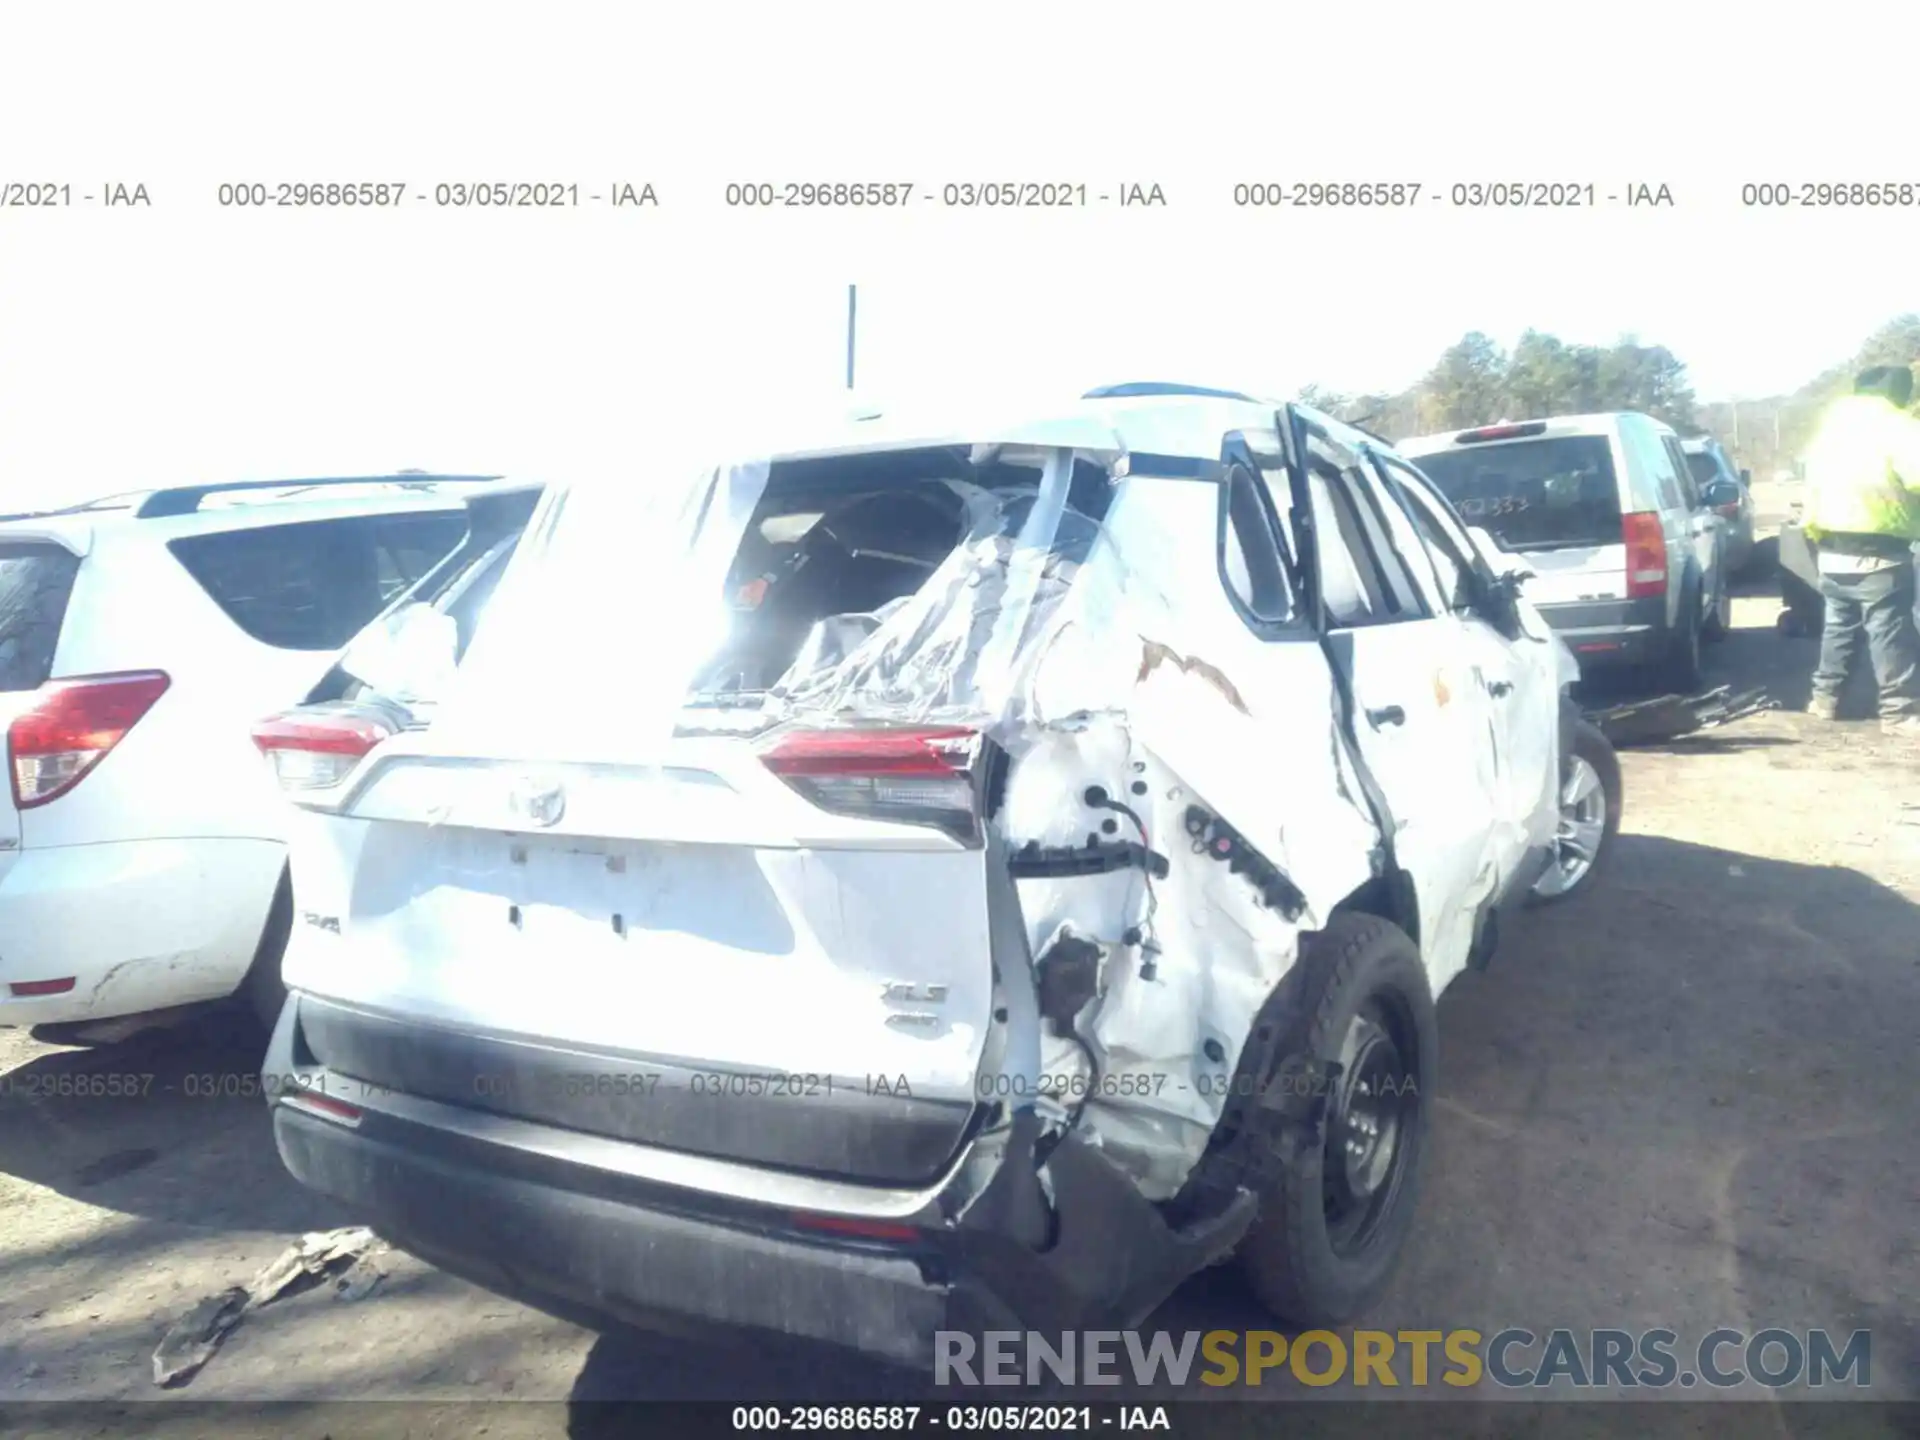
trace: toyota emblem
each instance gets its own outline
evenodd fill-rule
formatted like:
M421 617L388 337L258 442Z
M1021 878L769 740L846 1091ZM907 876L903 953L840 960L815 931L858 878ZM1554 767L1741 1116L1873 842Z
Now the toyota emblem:
M552 826L561 818L565 809L565 795L563 786L556 780L537 780L529 778L519 782L512 791L510 803L514 813L534 825L542 827Z

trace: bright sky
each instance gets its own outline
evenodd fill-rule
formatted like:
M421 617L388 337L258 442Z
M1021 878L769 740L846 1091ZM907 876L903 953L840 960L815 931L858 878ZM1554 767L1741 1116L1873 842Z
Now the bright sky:
M416 467L641 474L666 434L725 436L738 419L842 400L846 283L860 282L860 389L870 395L1028 396L1129 379L1180 379L1285 394L1312 380L1344 390L1401 388L1471 327L1509 343L1527 325L1598 343L1631 331L1676 350L1704 398L1776 393L1849 356L1868 331L1920 302L1910 259L1920 205L1901 211L1744 210L1742 180L1920 180L1906 141L1907 46L1875 43L1872 5L1847 29L1743 38L1778 53L1728 53L1734 27L1671 5L1616 5L1603 28L1553 36L1537 10L1516 5L1369 7L1366 36L1339 33L1340 9L1276 20L1255 4L1154 7L976 3L953 19L882 3L676 7L652 29L585 4L332 4L300 26L282 9L178 0L170 6L14 7L0 23L0 181L146 182L151 209L0 210L0 510L185 479ZM658 211L236 211L216 204L222 181L407 180L417 193L445 180L652 181ZM1161 185L1167 209L960 213L923 200L898 213L744 212L724 205L728 180L912 180L920 196L976 179ZM1409 212L1252 211L1231 203L1238 180L1397 180L1448 197L1454 182L1510 179L1670 186L1673 209L1474 213L1429 200ZM1754 79L1790 66L1792 102L1771 105ZM1645 68L1656 37L1671 58Z

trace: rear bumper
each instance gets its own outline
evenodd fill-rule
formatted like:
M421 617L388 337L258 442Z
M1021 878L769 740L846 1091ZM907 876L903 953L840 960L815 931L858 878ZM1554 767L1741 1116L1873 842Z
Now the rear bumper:
M1580 602L1536 605L1543 617L1577 655L1583 669L1607 666L1652 663L1662 658L1671 634L1664 595L1638 599Z
M296 1180L345 1203L397 1245L488 1288L577 1320L769 1333L845 1347L906 1367L930 1370L939 1330L1070 1329L1135 1323L1194 1271L1228 1253L1252 1220L1250 1200L1188 1230L1174 1231L1116 1168L1071 1133L1036 1163L1034 1117L1027 1111L976 1136L939 1180L922 1188L884 1189L571 1131L365 1084L314 1064L301 1039L302 994L294 993L281 1017L264 1064L278 1152ZM357 1121L324 1117L299 1098L316 1088L359 1109ZM801 1216L828 1217L829 1232L808 1226ZM879 1224L891 1234L850 1233Z
M659 1061L639 1063L614 1055L407 1022L308 996L301 1007L301 1035L307 1056L324 1067L412 1097L489 1111L544 1126L752 1164L796 1170L827 1168L864 1185L905 1186L930 1183L949 1167L977 1116L973 1103L881 1093L812 1076L788 1086L758 1083Z
M225 997L243 981L257 949L284 861L284 847L276 842L243 839L137 840L13 852L0 873L0 1026L23 1026L110 1018ZM11 984L73 981L62 993L21 997L11 994Z
M429 1128L367 1122L363 1133L278 1104L273 1126L277 1148L296 1179L361 1209L388 1239L453 1273L530 1304L645 1326L662 1323L772 1332L847 1346L904 1366L931 1366L930 1336L942 1328L984 1328L966 1315L951 1286L931 1277L920 1261L897 1249L811 1242L648 1205L562 1166L531 1174L501 1173L476 1154L465 1156Z

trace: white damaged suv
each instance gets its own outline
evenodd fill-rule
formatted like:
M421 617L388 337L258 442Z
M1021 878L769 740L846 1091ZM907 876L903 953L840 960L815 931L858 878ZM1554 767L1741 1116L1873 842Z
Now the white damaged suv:
M961 427L873 419L693 478L548 488L468 644L424 610L406 646L427 683L318 699L255 730L296 808L290 840L298 922L283 967L290 994L265 1062L279 1153L301 1182L353 1204L398 1244L495 1289L568 1313L784 1331L924 1365L938 1329L1063 1329L1138 1322L1192 1272L1235 1255L1278 1315L1333 1324L1377 1299L1409 1232L1436 1089L1435 996L1492 952L1503 907L1584 887L1619 824L1619 769L1565 696L1578 667L1520 592L1521 577L1385 444L1309 410L1172 387L1124 387L1026 423Z

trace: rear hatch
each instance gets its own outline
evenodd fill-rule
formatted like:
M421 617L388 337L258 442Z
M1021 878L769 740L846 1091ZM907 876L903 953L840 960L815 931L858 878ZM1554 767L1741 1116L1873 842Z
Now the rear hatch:
M311 707L265 725L255 737L291 784L310 786L291 835L300 929L284 965L288 984L303 992L303 1041L312 1059L342 1073L443 1101L670 1148L890 1184L936 1176L968 1134L995 1006L981 815L996 752L980 735L995 667L1013 663L1023 625L1072 578L1059 537L1092 524L1039 497L1039 463L971 463L966 451L918 450L736 468L671 498L616 491L555 491L535 514L431 726L390 735L375 709ZM1055 460L1056 492L1073 473Z
M1536 578L1528 582L1527 595L1536 605L1624 599L1628 597L1627 560L1619 486L1610 437L1596 433L1556 433L1540 422L1462 432L1448 447L1414 457L1415 464L1435 482L1468 524L1486 529L1507 549L1525 557Z
M0 744L15 719L32 706L41 687L51 676L60 633L81 561L82 544L57 533L33 533L0 529ZM7 781L0 792L0 874L23 841L9 754Z

